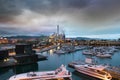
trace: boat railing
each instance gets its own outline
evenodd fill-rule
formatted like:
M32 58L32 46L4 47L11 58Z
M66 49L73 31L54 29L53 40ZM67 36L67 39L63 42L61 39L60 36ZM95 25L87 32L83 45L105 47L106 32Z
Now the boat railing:
M72 75L70 71L69 70L68 75Z
M26 74L28 75L26 76L30 76L28 77L33 76L31 77L36 76L38 75L33 72L30 72Z

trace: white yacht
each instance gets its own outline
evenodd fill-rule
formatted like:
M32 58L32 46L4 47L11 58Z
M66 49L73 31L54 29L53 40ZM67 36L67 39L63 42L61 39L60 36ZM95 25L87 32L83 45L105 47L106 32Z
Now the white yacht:
M112 56L110 54L100 53L96 55L97 57L106 58L111 58Z
M53 53L60 54L65 54L66 52L61 49L59 50L57 50Z
M70 78L68 79L72 80L71 76L72 76L70 72L68 71L64 65L61 65L59 68L54 71L50 71L38 72L32 72L26 73L15 75L9 78L8 80L55 80L53 79L58 80L64 80L64 78Z
M86 50L82 52L82 54L87 55L95 55L89 50L90 51Z
M112 76L107 72L103 70L107 67L106 66L100 65L92 65L87 64L83 65L75 65L76 72L77 71L81 73L89 76L94 77L98 79L105 80L111 80L112 78Z

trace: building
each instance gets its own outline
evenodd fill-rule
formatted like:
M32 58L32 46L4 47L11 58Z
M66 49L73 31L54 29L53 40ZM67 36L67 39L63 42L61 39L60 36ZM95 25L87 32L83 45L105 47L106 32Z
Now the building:
M30 55L17 55L13 58L17 61L17 63L21 65L25 64L36 63L38 60L38 55L34 54Z
M59 25L57 25L57 32L52 34L52 35L49 36L49 42L54 42L52 43L57 42L64 42L65 40L65 35L64 30L61 34L59 30Z
M31 54L35 52L32 50L32 45L28 44L17 44L15 47L16 56L18 54L24 54L22 55L27 54Z
M7 44L8 43L8 39L6 38L0 37L0 44Z
M8 50L4 49L0 49L0 61L4 61L7 60L8 56L9 58Z
M14 59L18 62L16 63L20 65L27 64L34 63L38 61L38 55L34 53L36 52L32 50L32 45L28 44L17 44L15 48L16 56L15 54Z

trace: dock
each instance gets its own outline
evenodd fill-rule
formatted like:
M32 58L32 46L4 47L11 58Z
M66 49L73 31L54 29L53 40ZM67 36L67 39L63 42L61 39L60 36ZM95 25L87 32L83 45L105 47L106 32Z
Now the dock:
M75 65L79 65L84 64L86 63L80 60L78 60L73 62L72 62L68 64L69 67L74 68L75 68Z
M40 53L51 50L52 49L56 48L60 45L55 45L47 47L40 49L41 48L32 49L34 50L38 53Z

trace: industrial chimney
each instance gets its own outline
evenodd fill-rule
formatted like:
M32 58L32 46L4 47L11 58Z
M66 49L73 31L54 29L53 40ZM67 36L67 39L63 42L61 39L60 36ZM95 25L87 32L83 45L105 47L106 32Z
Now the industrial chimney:
M59 25L57 25L57 35L59 35Z

